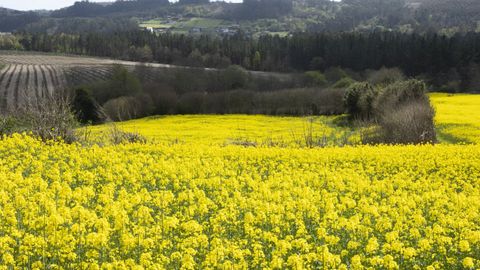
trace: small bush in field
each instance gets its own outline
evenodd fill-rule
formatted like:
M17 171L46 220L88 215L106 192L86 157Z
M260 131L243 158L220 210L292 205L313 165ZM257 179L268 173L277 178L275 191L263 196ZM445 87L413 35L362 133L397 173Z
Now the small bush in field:
M375 101L374 107L378 114L394 109L399 106L406 103L417 101L422 101L426 103L429 103L426 86L424 82L419 80L409 80L407 81L402 81L391 84L384 88L380 91L378 96Z
M61 140L70 143L76 141L75 129L78 125L77 119L72 111L71 104L68 98L60 95L55 97L49 96L39 99L26 99L22 105L15 109L6 113L5 131L9 134L17 132L26 132L45 141L54 140Z
M421 101L413 101L415 102L406 103L398 107L394 110L390 110L384 113L380 121L382 142L387 143L404 144L415 143L413 144L428 143L432 143L436 142L436 135L434 121L435 111L429 104Z
M366 120L373 118L373 104L377 95L378 90L374 88L371 84L364 82L352 84L345 92L344 100L345 108L352 118Z
M387 143L432 143L436 141L436 135L434 122L435 112L430 103L425 84L421 81L415 80L407 80L409 81L397 82L390 85L383 89L375 102L375 109L378 116L378 121L382 129L383 141Z
M147 139L143 136L138 133L132 132L126 132L120 129L116 126L115 125L111 127L108 133L108 137L110 142L115 145L127 143L146 143Z
M72 108L79 122L84 124L89 123L98 123L102 121L100 114L100 109L93 97L87 90L80 88L75 89L72 104Z

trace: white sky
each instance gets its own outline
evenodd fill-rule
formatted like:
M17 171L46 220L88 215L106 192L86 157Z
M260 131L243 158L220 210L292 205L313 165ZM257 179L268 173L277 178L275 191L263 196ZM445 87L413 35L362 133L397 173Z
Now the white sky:
M0 0L0 7L4 7L13 9L22 10L32 10L47 9L51 10L60 8L72 5L76 0ZM114 0L91 0L91 2L103 2L112 1ZM243 0L232 0L228 2L240 2Z

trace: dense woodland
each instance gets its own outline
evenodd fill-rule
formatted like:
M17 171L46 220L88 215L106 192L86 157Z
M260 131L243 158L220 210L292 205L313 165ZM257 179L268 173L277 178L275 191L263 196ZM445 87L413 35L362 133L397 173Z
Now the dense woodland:
M224 68L232 64L253 70L287 72L302 72L310 70L324 71L333 67L339 67L358 73L383 67L399 67L408 77L421 77L438 90L447 91L479 91L480 87L479 77L480 73L480 33L458 34L450 37L437 34L407 34L394 32L348 33L298 33L289 37L267 36L255 39L240 34L230 37L221 38L208 36L199 37L169 34L156 35L141 31L130 31L105 34L90 33L78 35L19 34L14 41L20 44L25 50L109 57L144 62L155 62L188 66Z
M135 1L118 1L110 5L100 4L94 2L80 1L69 7L54 11L46 11L24 12L0 9L0 31L7 32L29 29L38 31L62 33L77 33L82 30L84 24L86 31L92 29L91 24L97 24L99 31L116 31L120 30L113 23L103 27L101 21L113 20L117 22L122 21L122 25L131 23L133 18L140 19L145 18L149 19L169 16L213 18L231 20L240 23L248 21L255 25L256 31L270 31L282 25L282 30L291 33L299 30L312 32L325 31L357 31L390 30L404 32L439 32L451 35L458 32L480 31L480 2L476 0L345 0L341 1L319 0L246 0L241 4L218 2L210 3L206 0L181 0L175 3L170 3L166 0L137 0ZM79 22L78 18L91 18ZM74 27L61 27L67 24ZM39 27L46 26L48 21L49 27ZM99 23L93 22L98 19ZM77 24L71 22L76 20Z

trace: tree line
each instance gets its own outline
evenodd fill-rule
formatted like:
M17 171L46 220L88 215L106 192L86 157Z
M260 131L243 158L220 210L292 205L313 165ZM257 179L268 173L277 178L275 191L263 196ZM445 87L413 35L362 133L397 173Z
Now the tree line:
M342 33L299 33L288 37L266 36L254 39L240 33L234 36L226 37L201 36L197 37L178 34L165 34L157 35L144 31L126 31L111 33L91 33L75 35L57 34L53 35L38 33L32 34L22 33L16 37L25 50L74 54L107 57L137 61L152 62L202 67L226 67L231 64L238 65L251 70L288 72L314 70L323 71L332 67L339 67L357 72L384 67L398 67L409 77L422 76L430 84L448 91L478 91L478 78L480 74L480 33L457 34L451 37L434 33L430 34L409 34L393 32L383 32L361 33L354 32Z

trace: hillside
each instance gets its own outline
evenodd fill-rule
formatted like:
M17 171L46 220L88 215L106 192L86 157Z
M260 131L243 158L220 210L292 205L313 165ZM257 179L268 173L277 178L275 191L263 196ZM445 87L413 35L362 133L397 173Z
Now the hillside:
M10 32L16 30L24 29L27 25L39 22L42 19L40 15L34 12L24 12L0 7L0 32Z
M142 84L148 84L165 75L167 70L189 73L195 72L199 73L208 72L216 73L222 71L210 68L202 69L155 63L145 63L101 58L35 53L0 51L0 110L7 108L14 108L28 99L37 98L60 92L72 87L84 86L106 81L110 79L116 66L120 66L142 78ZM278 81L287 81L291 79L289 75L276 73L249 71L248 74L253 78ZM189 88L198 87L194 85Z
M345 0L338 2L323 0L276 0L246 1L242 4L213 2L211 3L185 4L186 1L174 4L170 3L166 0L139 0L137 1L120 1L109 5L91 2L78 2L71 6L48 13L6 11L0 20L0 31L9 31L27 29L28 31L45 32L79 33L86 30L95 29L92 24L98 26L96 31L118 31L123 27L131 28L131 22L137 27L147 28L151 31L185 33L230 34L241 30L252 35L293 33L299 31L353 31L394 30L404 32L424 32L435 31L448 34L459 32L480 31L480 4L476 0L389 0L385 1L373 0ZM114 22L106 26L110 20ZM115 27L119 22L121 27ZM221 24L214 21L220 20Z

